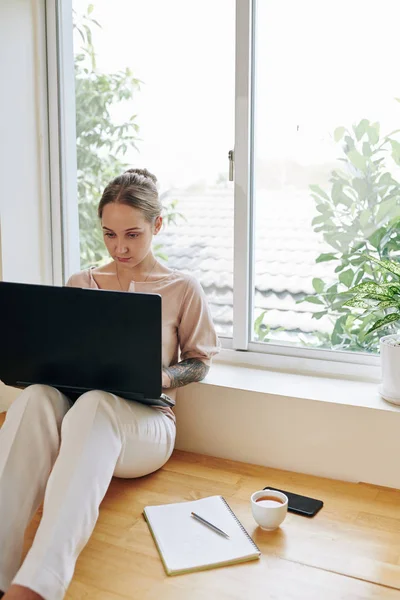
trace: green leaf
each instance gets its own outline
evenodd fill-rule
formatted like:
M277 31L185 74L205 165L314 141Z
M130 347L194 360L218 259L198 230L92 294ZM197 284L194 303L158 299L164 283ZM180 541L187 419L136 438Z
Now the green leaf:
M312 280L312 284L316 293L322 293L324 289L325 285L322 279L318 278L313 278Z
M400 294L400 283L393 282L390 282L386 283L380 284L380 287L385 290L387 290L392 293L395 294L397 293Z
M345 314L337 319L331 336L331 341L333 345L338 345L342 343L342 340L341 333L343 333L343 326L346 319L346 318Z
M358 251L366 245L364 240L360 242L356 242L353 247L352 245L350 252L351 251L353 253L358 253Z
M364 274L362 270L359 270L356 277L354 281L354 285L358 285L361 281L364 276Z
M390 142L392 149L392 157L396 164L400 166L400 142L399 142L395 140L390 140Z
M355 144L353 139L350 135L346 135L344 139L345 142L347 147L346 152L346 153L355 148ZM344 159L339 159L342 160L346 162L346 160Z
M357 141L359 141L369 128L369 120L363 118L357 126L353 127L353 129L355 133Z
M373 247L379 249L380 245L382 239L385 234L385 227L384 229L383 227L378 229L371 235L367 238Z
M323 301L321 300L316 296L307 296L301 301L305 301L314 304L323 304Z
M352 207L353 201L344 193L343 188L343 184L339 181L337 181L333 184L331 193L333 201L335 205L342 204L347 205L345 206Z
M89 4L87 10L87 14L89 15L93 12L94 8L94 5L93 4Z
M314 217L311 224L314 227L316 225L324 223L326 219L325 215L321 215Z
M352 299L344 303L344 306L351 307L355 307L364 309L368 309L370 306L364 299L362 296L357 296Z
M362 148L363 156L366 157L370 157L372 154L372 150L370 145L368 142L364 142Z
M385 293L385 289L374 281L367 281L354 286L347 291L350 293L363 295Z
M350 261L349 261L352 266L359 266L363 264L364 264L365 260L366 260L365 257L355 255L355 257L350 259Z
M312 318L314 318L318 320L320 319L327 314L327 311L319 311L312 314Z
M380 203L376 216L376 221L379 223L384 219L388 217L392 211L396 208L398 200L396 197L393 197Z
M382 174L379 180L379 185L386 185L388 186L393 185L397 185L397 182L392 176L389 172L384 172L386 173Z
M325 262L338 259L336 258L338 257L334 254L332 253L323 253L317 257L316 262L317 263Z
M262 322L267 311L265 310L260 313L260 314L256 319L254 323L254 330L257 332Z
M360 199L361 199L365 198L368 194L368 185L365 179L358 177L354 177L352 181L352 185L353 187L356 191Z
M368 335L377 330L391 323L393 323L399 320L400 320L400 312L395 312L385 316L383 319L379 319L366 333Z
M335 233L331 234L332 233L328 233L324 235L324 238L328 244L338 251L342 253L342 248L341 244L338 243L337 236Z
M368 136L370 143L374 145L378 143L380 134L380 125L378 122L374 122L368 129Z
M346 131L346 128L341 126L339 127L337 127L334 132L334 140L335 142L339 142L343 137Z
M309 187L314 193L321 197L327 199L325 200L330 200L329 196L323 191L321 187L317 185L311 184Z
M363 156L357 151L357 150L353 149L347 153L347 155L349 159L356 168L362 171L366 170L367 159Z
M391 300L392 302L392 295L390 294L389 294L370 293L362 297L366 300L370 300L374 301L385 302Z
M338 287L337 283L336 283L332 285L326 290L327 295L328 294L332 294L337 295Z
M375 257L368 255L368 258L386 270L400 277L400 264L396 262L387 260L380 260L375 258Z
M399 301L389 300L383 300L385 301L381 301L377 306L377 308L382 309L393 308L398 308L396 309L400 310L400 303Z
M353 281L354 277L354 273L352 269L348 269L348 270L342 272L339 276L339 281L348 287L350 287Z

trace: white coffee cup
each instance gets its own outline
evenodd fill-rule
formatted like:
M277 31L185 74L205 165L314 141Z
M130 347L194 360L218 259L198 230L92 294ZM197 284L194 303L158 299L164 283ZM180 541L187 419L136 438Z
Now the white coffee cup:
M286 495L281 492L273 490L265 489L253 493L251 497L251 508L254 519L262 529L270 531L277 529L285 519L288 507L288 499Z

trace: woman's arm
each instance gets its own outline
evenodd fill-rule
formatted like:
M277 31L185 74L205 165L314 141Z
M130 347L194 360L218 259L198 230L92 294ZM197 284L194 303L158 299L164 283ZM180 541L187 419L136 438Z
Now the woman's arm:
M199 359L195 358L191 358L170 366L163 369L162 378L162 384L163 388L175 388L183 386L193 382L201 381L207 374L209 370L209 366L207 365Z

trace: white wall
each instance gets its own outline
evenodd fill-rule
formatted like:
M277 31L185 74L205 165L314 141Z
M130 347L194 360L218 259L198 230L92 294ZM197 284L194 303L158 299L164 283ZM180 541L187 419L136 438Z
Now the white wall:
M46 69L44 25L44 0L0 0L0 80L1 84L0 103L0 208L2 279L12 281L51 283L50 239L48 224L49 208Z
M0 103L0 256L0 280L36 283L51 283L49 184L47 122L47 92L44 23L44 0L0 0L0 80L1 84ZM17 393L14 389L5 387L0 381L0 410L8 406Z

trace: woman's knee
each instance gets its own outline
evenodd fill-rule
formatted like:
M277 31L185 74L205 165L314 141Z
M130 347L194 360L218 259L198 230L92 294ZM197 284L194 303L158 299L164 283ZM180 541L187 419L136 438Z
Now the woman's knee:
M34 411L35 415L49 412L55 417L57 422L60 423L69 409L70 405L68 399L57 389L47 385L39 384L33 384L24 389L14 401L9 410L22 406L26 409Z

